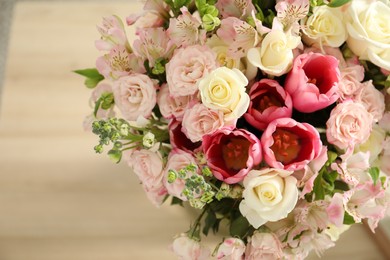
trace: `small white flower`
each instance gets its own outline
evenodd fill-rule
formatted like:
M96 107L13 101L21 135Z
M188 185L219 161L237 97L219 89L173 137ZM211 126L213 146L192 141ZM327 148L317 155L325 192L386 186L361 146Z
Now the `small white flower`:
M143 146L147 148L150 148L154 146L156 140L155 139L155 135L153 133L149 132L143 136Z

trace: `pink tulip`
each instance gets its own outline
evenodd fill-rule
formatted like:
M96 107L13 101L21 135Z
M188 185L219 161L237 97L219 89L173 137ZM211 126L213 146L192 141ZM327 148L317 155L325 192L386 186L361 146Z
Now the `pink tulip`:
M312 125L305 123L300 123L290 118L281 118L275 120L269 124L267 128L264 132L261 139L264 159L268 165L274 168L280 168L291 171L303 169L306 165L319 156L322 149L322 143L318 132Z
M243 179L252 168L261 162L262 158L260 140L253 134L243 129L232 130L229 128L223 128L211 135L207 135L203 137L203 148L208 164L216 178L230 184L236 183L242 181Z
M332 56L318 53L304 53L295 58L292 69L288 74L285 83L285 89L292 97L293 104L294 108L301 112L308 113L314 112L324 108L334 103L339 98L338 91L338 83L340 79L340 72L338 66L339 61Z
M292 113L292 101L290 95L284 91L283 87L279 85L278 81L267 79L262 79L254 84L251 88L249 93L250 99L250 104L247 112L244 116L247 121L253 126L260 130L265 130L268 124L274 120L278 118L284 118L291 117Z

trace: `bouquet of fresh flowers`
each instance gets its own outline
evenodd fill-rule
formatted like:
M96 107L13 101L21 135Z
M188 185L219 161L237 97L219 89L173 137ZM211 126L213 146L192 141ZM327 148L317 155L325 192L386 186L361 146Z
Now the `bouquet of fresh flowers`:
M85 121L85 126L101 138L95 152L102 153L105 145L109 146L108 156L116 162L125 161L139 178L148 198L156 207L164 203L187 204L199 210L199 216L186 232L177 236L171 248L180 259L205 259L212 255L220 259L303 259L313 249L319 254L334 244L338 237L349 225L366 220L372 231L390 210L389 174L390 170L390 22L390 2L385 0L282 0L278 1L246 0L146 0L143 12L128 16L125 23L136 27L135 41L129 43L124 23L116 16L106 17L97 28L101 35L95 46L103 53L96 61L96 68L75 71L87 78L85 84L93 90L91 100L93 111ZM217 232L222 225L230 232L216 247L213 254L201 244L201 238L210 231Z

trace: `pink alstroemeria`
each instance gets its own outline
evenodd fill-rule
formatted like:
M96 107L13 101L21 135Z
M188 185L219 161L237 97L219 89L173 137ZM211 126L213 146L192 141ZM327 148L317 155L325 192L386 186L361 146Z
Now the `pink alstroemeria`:
M252 168L260 163L262 159L260 142L256 136L249 132L243 129L238 129L232 130L229 128L224 128L217 131L211 135L203 136L203 150L207 159L208 166L210 167L215 177L229 184L237 183L243 180L244 178Z
M206 37L206 30L200 29L202 22L200 16L198 12L191 14L185 6L180 9L182 14L175 18L170 18L169 27L167 31L168 35L173 42L177 47L186 47L190 45L200 44L204 44Z
M381 181L377 181L376 185L371 181L369 181L358 185L354 188L344 193L344 198L343 198L346 211L353 217L355 222L358 223L364 218L368 218L371 223L370 229L374 230L380 219L384 217L389 205L387 200L387 204L383 204L382 201L386 196L386 190L383 189Z
M145 29L143 28L161 27L163 25L164 21L169 19L170 15L169 14L169 8L167 4L163 1L157 0L147 0L141 13L129 15L126 19L127 25L132 25L137 22L137 28Z
M259 40L259 36L257 31L252 26L245 22L237 18L233 17L229 17L222 20L220 28L217 31L217 35L225 42L229 45L228 54L230 56L233 58L240 58L245 57L247 52L250 48L254 47L258 44Z
M244 20L249 16L250 16L253 11L255 11L255 8L251 0L218 0L218 1L215 6L217 8L223 19L225 19L229 17L235 17Z
M322 149L322 143L318 132L312 125L305 123L300 123L290 118L281 118L275 120L268 125L261 138L264 159L268 165L275 168L293 171L303 169L309 162L318 157Z
M119 45L125 46L126 49L130 51L131 49L127 39L125 29L123 23L119 17L113 15L108 17L104 17L102 24L97 26L98 31L101 35L101 39L95 41L96 48L100 51L110 51L114 46Z
M120 45L116 45L111 49L109 53L104 55L100 57L96 60L96 67L100 74L101 74L107 79L111 79L116 80L121 77L128 75L132 72L144 73L145 71L143 66L138 58L134 54L129 52L124 46Z
M292 101L290 95L284 91L283 87L279 85L277 81L269 79L262 79L251 86L249 94L250 98L250 104L246 114L244 114L245 119L253 126L260 130L265 130L268 124L274 120L278 118L286 118L291 117L292 113Z
M166 31L160 27L158 28L147 28L139 31L139 39L135 40L133 44L134 51L136 55L141 57L145 60L149 60L149 66L152 67L154 66L156 60L160 58L170 58L173 52L173 44L169 38Z
M338 67L338 60L332 56L328 55L323 55L319 53L310 53L306 54L302 54L295 58L292 69L288 74L285 83L285 89L292 97L294 108L301 112L308 113L314 112L324 108L334 103L339 97L337 89L340 78L340 71Z
M279 1L276 5L275 8L277 12L277 17L279 20L284 26L287 29L294 25L295 23L297 26L300 19L305 18L308 13L310 5L309 0L281 0L283 1Z

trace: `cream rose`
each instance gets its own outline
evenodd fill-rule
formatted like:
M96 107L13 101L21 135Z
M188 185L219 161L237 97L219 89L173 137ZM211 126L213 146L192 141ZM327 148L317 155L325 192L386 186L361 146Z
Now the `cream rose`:
M250 224L257 229L268 221L277 221L283 218L287 217L288 213L292 211L297 203L298 198L297 179L290 175L294 172L281 169L268 168L261 170L253 170L248 173L243 182L244 184L243 199L239 206L241 214L246 217Z
M245 113L248 108L250 100L245 88L248 83L247 79L242 72L236 69L231 69L224 67L220 67L213 71L199 82L199 89L201 96L202 103L208 108L222 111L224 115L224 119L226 122L240 118Z
M271 75L278 76L282 75L289 71L292 65L293 57L293 52L292 50L296 48L300 42L300 37L293 36L280 30L271 30L264 38L259 48L253 48L249 49L247 56L250 63L259 68L264 72Z
M347 35L345 27L343 20L343 15L339 8L331 8L325 5L313 8L313 14L302 22L304 26L303 29L304 34L303 39L306 44L311 45L315 44L321 46L339 47L346 41Z
M390 13L390 6L383 1L361 0L359 1L351 1L350 5L346 12L347 21L346 25L349 36L347 42L350 49L363 60L369 60L378 66L387 70L390 70L390 25L389 21Z

